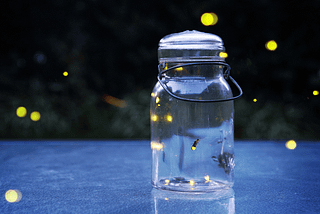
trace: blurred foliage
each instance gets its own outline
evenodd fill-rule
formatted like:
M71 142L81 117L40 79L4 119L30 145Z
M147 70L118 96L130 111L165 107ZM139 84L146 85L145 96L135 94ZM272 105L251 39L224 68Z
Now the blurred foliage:
M160 39L167 34L193 29L219 35L224 41L229 56L226 61L232 66L232 75L244 89L244 97L236 101L235 136L239 138L258 139L264 138L281 139L295 138L308 139L320 139L320 97L311 95L313 90L320 90L320 63L318 58L320 30L318 20L320 20L320 2L316 0L291 2L266 0L256 1L231 1L190 0L179 3L166 0L162 1L108 1L96 0L44 1L5 1L0 8L0 13L2 17L0 63L0 138L149 138L149 103L150 93L155 82L157 73L157 45ZM215 12L220 19L216 25L208 27L201 25L200 18L204 12ZM129 105L125 108L118 108L104 102L102 98L106 94L126 100ZM29 112L25 118L19 118L14 114L18 106L25 106ZM267 51L263 45L270 40L275 40L278 44L277 51ZM31 111L39 111L41 115L40 121L34 122L29 119ZM62 75L65 70L70 74L66 77ZM255 97L259 102L251 102Z

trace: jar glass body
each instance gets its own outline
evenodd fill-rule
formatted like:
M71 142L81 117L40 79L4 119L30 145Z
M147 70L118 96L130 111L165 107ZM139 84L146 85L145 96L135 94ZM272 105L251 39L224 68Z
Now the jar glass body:
M151 127L152 169L152 185L156 188L176 191L197 192L213 191L232 187L234 182L234 132L233 115L234 111L233 100L221 102L193 102L177 99L168 94L158 82L155 86L151 95L150 111ZM185 99L214 100L229 98L233 96L230 87L224 78L223 73L223 69L221 65L197 64L199 65L185 66L179 67L166 73L162 80L171 92ZM177 65L183 65L183 63L166 63L165 68Z

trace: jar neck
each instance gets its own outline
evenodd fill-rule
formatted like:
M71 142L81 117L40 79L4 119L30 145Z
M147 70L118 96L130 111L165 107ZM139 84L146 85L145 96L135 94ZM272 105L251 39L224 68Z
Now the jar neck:
M219 78L223 76L223 73L224 69L222 65L208 64L199 64L193 65L189 65L187 64L191 62L163 62L163 66L161 66L161 71L166 70L172 67L177 66L179 66L178 67L167 72L166 72L164 76L167 77L171 78L178 77L192 77L197 78L195 77L210 78Z

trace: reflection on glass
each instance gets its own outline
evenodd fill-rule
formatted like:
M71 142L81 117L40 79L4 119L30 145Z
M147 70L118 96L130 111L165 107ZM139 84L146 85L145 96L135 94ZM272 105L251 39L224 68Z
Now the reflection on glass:
M227 214L231 214L235 213L235 195L234 191L231 187L230 189L218 191L210 193L195 194L176 192L170 191L166 191L155 189L153 189L151 193L152 201L152 207L153 213L157 214L164 213L185 213L183 214L192 213L212 213Z

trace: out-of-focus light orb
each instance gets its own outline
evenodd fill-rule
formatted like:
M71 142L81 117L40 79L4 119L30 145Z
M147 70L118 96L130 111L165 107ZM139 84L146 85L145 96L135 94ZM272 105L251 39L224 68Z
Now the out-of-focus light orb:
M203 15L202 13L201 19L201 23L206 26L210 26L215 25L218 21L218 16L214 13L204 13Z
M253 100L253 102L257 102L258 101L255 97Z
M18 202L21 200L22 196L21 192L18 190L8 190L5 194L5 199L9 202L11 203Z
M25 117L27 113L27 111L25 107L21 106L19 107L18 107L16 111L16 115L19 117Z
M106 94L102 96L104 97L103 98L105 102L114 106L121 108L126 108L128 105L127 101L120 99L117 98Z
M294 150L295 149L297 145L295 141L294 140L291 140L287 141L285 145L287 149L292 150Z
M174 70L178 71L182 71L183 69L183 67L179 67Z
M34 55L34 61L39 64L45 64L47 60L47 59L46 55L42 52L41 51L37 51Z
M158 97L156 97L156 103L159 103L160 102L160 98Z
M225 52L221 52L220 51L219 56L223 58L227 58L228 56L229 55Z
M35 111L31 113L30 118L32 121L39 121L41 117L40 113L37 111Z
M163 149L163 144L161 143L156 142L152 141L151 140L150 146L151 144L151 149L157 149L155 150L159 151Z
M209 181L210 180L209 175L207 175L203 177L206 179L204 180Z
M319 95L319 91L315 90L313 92L314 97L315 96Z
M155 97L156 96L155 93L152 92L151 95L151 97Z
M167 115L166 118L168 122L172 122L173 119L171 115Z
M192 187L195 183L195 181L191 180L189 181L191 182L189 182Z
M155 122L156 121L158 120L158 116L154 114L155 115L151 115L151 120Z
M268 41L265 45L266 49L270 51L275 51L277 48L277 43L273 40Z
M63 76L68 76L68 72L66 71L64 71L63 74Z

